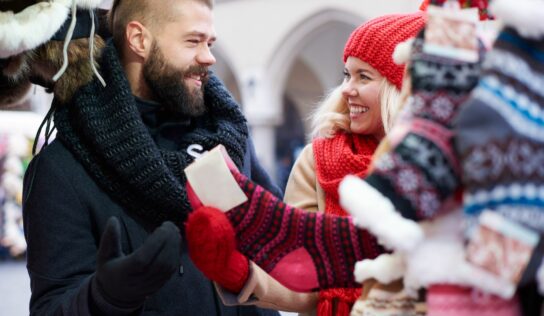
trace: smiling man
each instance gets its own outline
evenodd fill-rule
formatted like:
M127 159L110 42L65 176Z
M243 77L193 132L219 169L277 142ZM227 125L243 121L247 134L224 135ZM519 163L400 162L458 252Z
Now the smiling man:
M120 48L123 66L126 71L133 93L140 98L158 102L169 111L194 117L204 114L206 108L203 97L203 88L208 79L208 68L216 61L210 50L216 38L211 8L212 0L179 1L163 0L160 5L144 1L116 1L111 20L115 46Z
M277 312L249 307L226 307L219 301L212 284L193 266L182 239L183 225L191 209L187 199L183 169L200 153L222 144L241 171L268 189L280 194L256 160L245 119L239 107L219 80L207 71L216 61L210 49L215 40L211 0L116 0L110 15L110 26L113 37L104 48L100 61L100 71L106 82L106 88L97 80L81 87L67 103L56 99L53 103L57 139L38 154L32 162L25 177L24 223L28 249L28 267L32 291L30 314L40 315L277 315Z

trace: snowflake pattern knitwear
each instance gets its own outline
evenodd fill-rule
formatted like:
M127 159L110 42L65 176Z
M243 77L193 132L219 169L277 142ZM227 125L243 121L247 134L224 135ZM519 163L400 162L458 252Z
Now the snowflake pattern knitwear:
M416 220L431 218L436 215L445 201L452 197L460 185L460 166L452 144L452 123L462 104L467 100L469 91L477 84L480 67L479 63L468 63L425 54L422 50L423 44L422 33L413 43L412 60L409 71L412 79L412 95L401 113L388 137L388 141L392 144L392 150L382 155L376 160L371 174L365 180L392 201L395 207L404 217Z
M235 230L239 250L284 285L297 291L308 291L319 289L361 286L354 280L353 269L356 262L366 258L374 258L385 251L377 243L368 239L367 231L355 228L350 217L341 217L320 213L310 213L287 205L272 194L254 183L241 174L234 173L237 182L248 197L248 201L226 213ZM299 260L304 274L309 276L302 284L298 283L291 270L282 273L282 265L292 259ZM308 285L308 279L314 279L316 283ZM305 255L297 255L302 251Z
M514 29L506 28L500 34L492 51L487 54L484 66L484 72L478 86L460 114L457 123L457 147L462 159L463 177L465 189L464 202L464 209L468 217L474 219L485 209L490 209L500 213L506 217L544 233L544 37L539 40L531 40L521 37Z
M141 119L127 79L120 62L116 49L110 41L104 50L101 62L101 72L109 86L104 89L97 79L80 89L68 104L58 105L55 115L55 123L58 130L57 136L65 145L99 185L117 202L129 211L153 225L158 225L168 219L181 227L191 209L184 186L186 180L183 169L195 159L184 150L174 151L158 149ZM226 147L230 156L238 167L242 165L248 134L246 122L237 104L217 78L212 75L204 90L204 98L207 109L206 114L193 120L194 129L183 134L177 139L179 148L186 148L192 144L200 144L206 151L221 143Z

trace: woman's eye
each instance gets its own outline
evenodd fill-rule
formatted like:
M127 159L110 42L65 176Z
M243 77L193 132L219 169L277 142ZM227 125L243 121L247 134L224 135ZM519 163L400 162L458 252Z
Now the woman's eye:
M348 72L344 71L343 74L344 80L346 80L346 81L350 79L350 76Z
M366 81L371 80L371 78L364 74L360 74L360 77L361 79Z

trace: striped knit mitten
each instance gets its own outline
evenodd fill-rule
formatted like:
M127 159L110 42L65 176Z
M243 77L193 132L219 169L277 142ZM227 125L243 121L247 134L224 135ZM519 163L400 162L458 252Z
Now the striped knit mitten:
M423 39L421 35L413 43L411 63L409 67L412 87L412 95L396 122L388 137L392 150L384 154L374 162L374 168L366 181L390 200L398 211L406 218L417 220L434 217L445 201L452 197L460 185L460 171L458 159L453 151L452 138L452 123L461 106L477 83L480 67L479 63L470 63L436 56L423 53Z

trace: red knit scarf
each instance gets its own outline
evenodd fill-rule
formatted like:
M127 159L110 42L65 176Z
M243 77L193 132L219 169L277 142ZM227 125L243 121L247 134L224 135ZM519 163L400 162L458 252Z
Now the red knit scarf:
M341 181L346 175L351 174L361 177L364 177L370 164L372 156L378 145L378 141L373 136L341 133L332 138L328 139L323 138L314 140L312 145L313 147L317 179L325 194L325 213L346 216L348 215L339 204L338 188ZM361 289L356 289L346 288L344 289L333 289L320 291L317 312L318 316L348 316L353 305L357 299L361 294Z

